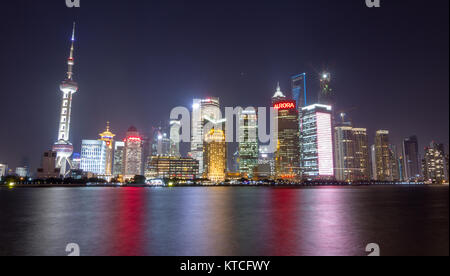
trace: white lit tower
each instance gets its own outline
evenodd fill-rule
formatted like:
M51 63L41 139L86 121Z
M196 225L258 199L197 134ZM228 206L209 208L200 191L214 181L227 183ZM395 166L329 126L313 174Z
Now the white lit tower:
M63 94L63 97L60 115L59 114L60 120L58 134L58 141L53 145L53 149L57 154L57 167L60 168L60 174L65 177L70 170L71 166L70 158L73 152L73 145L69 142L71 114L72 101L72 97L78 90L78 84L73 79L74 54L75 30L75 24L74 22L71 42L70 55L67 62L68 66L67 78L61 83L60 88Z

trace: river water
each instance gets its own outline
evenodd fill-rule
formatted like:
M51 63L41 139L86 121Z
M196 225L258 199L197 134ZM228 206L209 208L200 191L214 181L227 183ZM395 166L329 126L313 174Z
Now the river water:
M389 187L338 187L304 188L224 187L151 188L0 188L0 255L66 255L66 244L78 243L82 255L107 255L208 256L280 256L327 255L364 256L366 245L370 243L378 243L382 255L449 255L449 187L393 186Z

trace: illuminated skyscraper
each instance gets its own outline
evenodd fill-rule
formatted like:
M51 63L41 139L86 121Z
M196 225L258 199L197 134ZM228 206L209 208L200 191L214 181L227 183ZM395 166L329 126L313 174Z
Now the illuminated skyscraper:
M168 156L170 152L171 141L170 140L166 127L157 127L159 128L155 128L153 132L152 151L151 155L154 156Z
M299 145L299 116L295 100L287 100L283 93L281 91L279 84L278 85L277 90L272 99L273 107L277 112L276 119L278 122L278 139L275 157L276 178L291 179L298 178L300 171L300 163L299 154L300 150Z
M78 84L73 79L74 53L75 31L75 24L74 22L71 43L70 53L67 64L68 64L68 70L66 79L61 83L60 87L63 97L61 111L59 117L58 141L53 146L53 151L57 152L57 168L60 168L61 175L66 176L68 172L67 165L69 165L69 171L71 166L69 158L70 158L73 152L73 144L69 141L70 137L70 123L71 119L72 97L78 90Z
M376 152L376 146L374 145L373 144L370 148L371 164L372 180L377 180L378 175L377 173L377 169Z
M170 138L170 156L175 157L179 157L181 156L180 151L180 135L181 125L181 121L177 120L173 120L175 121L171 121Z
M306 106L307 106L307 98L306 77L306 73L304 73L292 77L291 79L292 91L293 99L296 101L297 107L300 113L301 113L301 109Z
M371 170L370 152L368 138L367 129L363 128L353 128L353 132L355 160L354 159L355 169L355 180L370 180L372 175Z
M302 108L300 136L301 146L301 164L302 174L304 179L334 179L334 164L332 126L332 106L316 104Z
M355 142L353 128L350 123L342 123L334 128L335 133L334 138L335 166L336 179L340 181L351 181L355 180L356 176L355 155Z
M212 120L219 120L223 117L220 108L220 102L218 98L209 98L207 99L194 99L192 114L191 149L190 153L191 157L199 161L199 174L203 174L204 170L203 146L205 137L204 129L207 118L211 121Z
M404 164L405 180L413 180L421 178L420 160L419 153L419 148L417 136L412 136L403 140L403 158Z
M255 110L243 110L239 115L239 127L240 131L239 144L239 171L242 175L246 175L250 178L252 178L254 174L254 170L258 164L259 151L258 148L258 131L257 133L258 126L257 115Z
M123 175L123 161L125 144L124 142L116 141L114 147L114 156L113 175L116 176Z
M429 146L425 148L425 156L423 161L424 171L424 176L425 180L431 183L440 184L444 183L448 178L446 167L445 153L445 149L443 144L439 144L432 142Z
M95 174L99 176L103 176L105 175L107 151L107 146L105 141L97 140L83 140L81 148L81 158L80 169L85 172L89 172Z
M113 152L114 138L116 135L111 132L109 122L107 122L106 132L105 130L104 132L99 134L100 138L100 140L105 142L106 144L106 152L105 175L108 176L112 176L113 172L113 158L114 160Z
M390 148L389 139L389 131L384 130L380 130L376 132L375 143L375 158L376 162L377 180L380 181L393 181L392 166L392 153Z
M124 179L131 179L137 175L143 175L142 166L143 150L142 139L137 129L133 126L128 129L126 136L124 150L123 165L123 169Z
M208 179L213 182L219 183L225 181L227 169L227 148L225 140L225 132L222 130L212 128L205 136L204 150L205 170L205 174Z
M318 97L318 103L324 105L330 105L334 108L334 98L333 91L330 85L331 81L331 74L326 72L321 75L320 82L320 89Z
M401 175L399 163L399 157L396 145L390 144L389 147L391 154L391 164L392 180L394 181L398 181L402 180L401 177Z

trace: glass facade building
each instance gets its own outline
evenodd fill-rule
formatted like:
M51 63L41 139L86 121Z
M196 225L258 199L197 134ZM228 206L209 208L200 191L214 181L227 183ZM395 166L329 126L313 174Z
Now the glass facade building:
M333 145L332 122L332 106L316 104L302 108L301 122L300 125L301 126L300 133L301 157L300 155L302 177L305 179L334 179L334 162Z
M83 140L81 148L81 156L80 169L86 172L92 173L96 175L105 175L106 171L107 146L105 141L95 140Z
M239 160L239 171L242 175L246 175L250 178L252 178L254 174L254 171L258 164L259 151L258 150L258 121L257 114L255 110L242 110L239 115L239 144L238 148Z

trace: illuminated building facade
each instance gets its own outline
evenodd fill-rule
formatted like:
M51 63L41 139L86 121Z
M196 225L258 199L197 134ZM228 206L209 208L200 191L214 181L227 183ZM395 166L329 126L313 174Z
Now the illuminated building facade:
M171 124L170 133L170 154L168 155L175 157L179 157L181 156L180 151L180 137L181 125L181 121L175 120L170 122L170 126Z
M197 160L190 158L185 158L170 156L153 156L148 159L146 167L145 175L147 179L162 179L166 178L169 179L190 180L194 180L199 172L199 165Z
M363 128L353 128L354 152L354 157L355 173L354 180L370 180L372 175L370 156L370 151L368 139L367 129Z
M106 144L106 154L105 175L108 176L112 176L113 174L113 161L114 157L113 154L114 138L116 135L111 132L109 122L107 122L107 126L105 131L104 132L99 134L100 138L100 140L105 142Z
M217 183L225 181L226 177L227 167L227 148L225 140L225 132L222 130L212 128L205 136L204 151L205 169L205 173L204 173L209 180Z
M113 175L116 176L123 175L123 159L124 153L125 143L120 141L116 141L114 144L114 158L113 171Z
M0 178L4 177L4 175L5 177L8 169L8 166L5 164L0 164Z
M239 115L239 144L238 148L239 156L239 171L241 175L246 175L250 178L252 178L254 174L254 171L258 163L259 152L258 147L258 123L257 114L255 110L242 110Z
M303 108L301 117L300 130L301 135L300 139L301 143L301 161L302 177L305 179L334 179L334 162L332 124L332 107L327 105L314 104Z
M72 156L72 169L75 170L80 170L81 162L81 155L78 153L74 153Z
M443 144L439 144L432 142L429 146L425 148L425 154L423 162L424 172L424 177L426 181L437 184L441 184L448 180L446 165L445 154L445 149Z
M276 178L283 179L293 179L298 177L300 172L300 165L299 154L300 150L299 145L299 114L294 100L286 100L286 98L282 92L278 84L277 90L272 100L273 104L273 108L277 111L276 119L278 123L278 137L277 148L275 154L275 162Z
M389 147L390 148L391 156L391 164L392 180L394 181L398 181L402 180L401 177L401 175L399 163L399 158L397 149L396 145L391 144Z
M70 161L69 159L73 152L73 144L69 141L70 137L70 125L71 119L72 99L73 95L78 91L78 84L73 79L74 53L75 31L75 22L74 24L72 33L70 53L67 63L68 65L68 70L66 79L61 83L60 88L63 96L61 110L59 117L58 141L53 146L53 151L57 152L57 167L60 168L60 172L62 176L66 176L71 167Z
M15 174L19 177L24 178L28 177L28 168L26 167L17 167L15 171Z
M137 175L143 175L142 168L143 150L142 139L137 129L133 126L128 129L126 137L124 141L125 145L124 147L123 166L123 171L124 179L128 179L128 180L133 178Z
M269 146L260 146L259 151L259 156L258 165L257 169L256 176L257 177L261 179L271 179L276 176L275 175L275 165L274 154L270 152Z
M320 89L318 97L318 103L323 105L327 105L334 106L334 98L333 91L330 85L331 81L331 74L326 72L323 72L320 78Z
M204 145L205 134L209 132L204 130L206 122L206 118L209 118L209 120L219 120L223 117L220 108L220 100L217 98L209 98L207 99L194 99L192 115L191 148L190 156L195 159L199 161L199 174L203 174L205 165L204 158L203 153L204 155L203 143Z
M376 146L374 145L373 144L370 148L371 164L372 180L377 180L377 170L376 153Z
M422 174L421 171L420 161L419 148L418 140L417 136L412 136L403 140L403 161L404 161L403 165L405 176L404 174L405 180L409 180L407 181L420 179Z
M83 140L81 148L81 158L80 169L86 172L92 173L99 176L104 176L106 171L107 146L105 141L95 140Z
M152 152L152 156L169 156L170 151L171 143L169 136L163 127L160 127L155 129L153 135Z
M307 97L306 77L306 73L304 73L292 77L291 79L292 91L293 98L296 102L297 107L299 111L299 113L301 113L301 109L306 106L307 106L307 101L306 103Z
M376 132L375 143L375 156L377 177L376 180L381 181L393 181L392 168L392 153L390 148L389 139L389 131L385 130L380 130Z
M353 128L350 123L342 124L334 128L334 142L335 164L335 175L337 180L342 181L354 181L356 177L355 152L355 142Z

